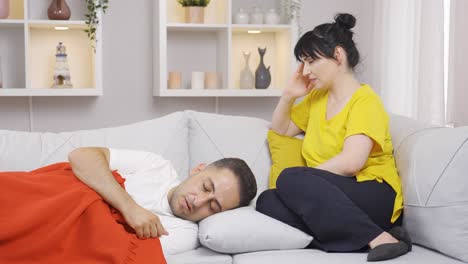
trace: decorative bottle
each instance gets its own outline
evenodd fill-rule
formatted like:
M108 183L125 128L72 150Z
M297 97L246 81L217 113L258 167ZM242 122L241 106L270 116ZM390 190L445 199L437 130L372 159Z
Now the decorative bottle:
M264 89L268 88L271 82L270 66L266 67L264 63L264 56L266 52L267 48L261 49L259 46L258 50L260 57L260 61L259 65L256 70L255 75L255 88L260 89Z
M253 89L255 84L255 79L254 75L249 66L249 61L251 53L249 52L244 51L243 54L245 62L245 66L243 70L241 71L240 76L240 89Z

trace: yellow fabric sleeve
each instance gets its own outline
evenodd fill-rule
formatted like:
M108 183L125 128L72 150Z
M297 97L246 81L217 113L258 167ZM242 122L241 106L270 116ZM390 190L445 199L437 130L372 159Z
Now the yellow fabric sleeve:
M375 97L364 97L358 99L354 104L350 110L346 127L345 139L352 135L363 134L369 137L378 145L373 148L379 147L377 148L384 151L387 128L388 117L383 106L383 105L379 99Z

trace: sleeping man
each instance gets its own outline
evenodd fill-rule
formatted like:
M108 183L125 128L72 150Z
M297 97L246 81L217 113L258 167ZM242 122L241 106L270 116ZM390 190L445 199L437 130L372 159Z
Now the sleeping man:
M68 262L73 263L165 263L165 254L173 254L161 248L162 236L166 238L172 237L162 223L171 223L176 220L196 226L196 222L216 213L248 205L255 196L257 189L255 178L250 168L243 160L235 158L224 158L207 165L201 164L191 170L189 177L181 182L170 161L150 152L96 147L85 147L72 150L68 156L69 162L56 163L28 172L0 172L0 263L38 263L51 264ZM187 240L186 236L178 236L174 224L171 229L173 240L168 239L167 243L176 244ZM186 224L181 224L179 229L186 229ZM167 222L161 221L162 218L172 220ZM193 240L198 241L196 232Z
M200 164L191 170L190 175L185 181L180 182L171 162L153 153L129 150L89 147L76 149L69 154L69 160L74 173L79 179L98 193L112 206L118 210L140 238L152 238L168 234L156 214L174 216L191 221L199 221L213 214L243 206L247 206L256 194L257 188L255 178L251 170L243 160L235 158L225 158L214 162L208 165ZM111 170L117 170L126 179L125 183L126 191L119 185L112 175Z

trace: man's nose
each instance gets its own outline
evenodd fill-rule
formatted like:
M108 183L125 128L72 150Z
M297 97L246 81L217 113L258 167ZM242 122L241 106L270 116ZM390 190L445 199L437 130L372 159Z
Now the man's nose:
M198 195L194 202L194 206L197 208L198 208L211 201L214 197L215 196L211 193L205 193Z

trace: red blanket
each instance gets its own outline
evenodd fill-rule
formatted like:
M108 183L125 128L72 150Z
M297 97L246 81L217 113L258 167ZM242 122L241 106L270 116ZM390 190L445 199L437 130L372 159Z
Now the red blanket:
M162 250L159 239L139 239L125 223L122 216L116 210L112 208L93 190L76 178L71 169L69 163L57 163L29 172L0 172L0 263L20 264L27 263L61 264L66 263L100 264L105 263L147 263L151 264L166 263ZM115 179L123 186L124 180L117 172L113 172Z

